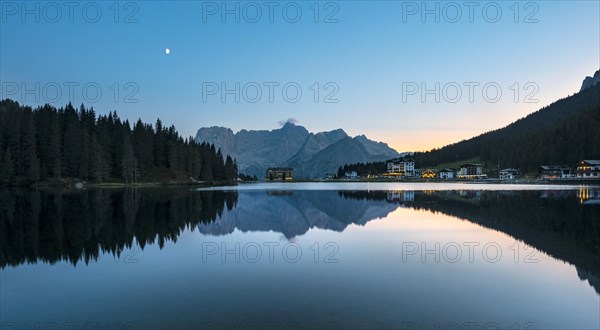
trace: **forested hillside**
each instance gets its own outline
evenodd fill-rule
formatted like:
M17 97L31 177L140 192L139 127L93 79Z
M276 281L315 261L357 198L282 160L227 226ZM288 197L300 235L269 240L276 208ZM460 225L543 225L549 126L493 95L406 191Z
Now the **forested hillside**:
M481 161L501 168L510 167L520 168L524 172L533 172L542 164L564 164L573 165L583 159L600 159L600 83L579 93L558 101L503 128L486 133L470 139L426 152L416 152L413 157L418 167L434 166L443 163L450 163L479 157Z
M212 145L195 143L193 138L183 139L173 126L166 128L158 119L154 127L139 120L132 127L127 120L121 121L115 112L97 117L93 109L86 109L83 105L77 110L70 104L63 108L58 109L49 105L33 109L10 100L2 100L0 104L0 184L25 184L48 180L57 181L63 178L73 178L98 182L112 181L130 183L156 181L189 180L193 179L209 182L233 181L237 174L236 162L230 157L224 158Z

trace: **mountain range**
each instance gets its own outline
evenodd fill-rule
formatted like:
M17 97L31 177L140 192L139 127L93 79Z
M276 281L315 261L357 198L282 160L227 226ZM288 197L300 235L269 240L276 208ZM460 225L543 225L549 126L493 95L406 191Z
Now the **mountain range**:
M599 69L593 76L585 77L579 92L561 99L506 126L468 139L426 152L417 152L412 155L419 167L429 167L477 159L489 168L515 167L526 173L535 172L541 164L574 164L582 159L600 159L600 73ZM341 129L317 133L308 132L304 127L288 122L281 129L254 131L242 130L236 133L225 127L208 127L199 129L195 141L213 143L224 155L228 154L237 159L239 171L262 179L268 167L293 167L295 178L311 178L322 177L329 173L334 173L341 165L385 161L408 153L401 154L384 143L370 140L364 135L350 137Z
M282 128L271 130L244 130L234 133L231 129L223 127L207 127L199 129L195 139L198 143L205 142L215 145L215 148L220 148L223 155L229 155L236 159L239 171L248 175L255 175L260 179L264 178L267 167L290 167L294 169L294 178L315 178L322 177L329 173L335 173L338 167L348 163L383 161L402 155L385 143L373 141L362 135L351 137L342 129L316 133L309 132L305 127L288 122Z

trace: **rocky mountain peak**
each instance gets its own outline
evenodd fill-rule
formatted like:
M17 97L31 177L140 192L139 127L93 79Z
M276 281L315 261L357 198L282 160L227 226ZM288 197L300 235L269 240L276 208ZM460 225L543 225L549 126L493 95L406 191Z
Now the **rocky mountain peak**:
M196 142L214 144L216 148L221 148L223 155L229 155L237 159L239 171L251 175L255 175L260 178L264 177L266 169L270 167L293 167L297 177L312 178L321 177L347 163L385 160L399 157L399 153L384 143L370 140L364 135L353 138L349 137L343 129L314 133L309 132L306 128L289 120L280 128L269 131L265 130L241 130L235 134L230 128L218 127L199 128L196 138Z
M593 86L599 83L600 83L600 70L597 70L593 76L593 77L588 76L584 79L581 87L580 92Z

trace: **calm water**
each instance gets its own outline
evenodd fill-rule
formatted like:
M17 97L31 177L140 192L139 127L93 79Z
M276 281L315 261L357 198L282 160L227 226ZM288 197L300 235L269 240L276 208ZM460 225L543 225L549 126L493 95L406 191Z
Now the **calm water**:
M22 190L0 190L0 316L2 329L146 329L150 328L255 329L388 329L600 329L600 188L572 186L524 186L464 184L344 184L314 183L310 184L255 184L206 190L174 189L103 189L82 191Z

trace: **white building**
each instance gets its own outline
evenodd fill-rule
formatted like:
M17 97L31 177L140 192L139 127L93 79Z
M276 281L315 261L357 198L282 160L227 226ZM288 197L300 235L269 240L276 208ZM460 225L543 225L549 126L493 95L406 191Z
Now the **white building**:
M345 177L348 179L355 179L359 176L358 175L356 171L349 171L345 172Z
M544 165L539 167L540 177L543 179L560 179L571 178L575 176L572 172L571 168L567 166L549 165Z
M438 172L438 175L440 179L453 179L454 177L454 171L451 169L443 169Z
M407 176L414 176L415 164L413 158L404 157L394 159L387 162L387 173L392 175Z
M600 160L583 160L577 164L576 172L577 178L583 178L590 179L588 178L600 179Z
M516 179L519 173L520 172L516 169L512 168L506 168L508 169L504 169L499 172L499 179L502 180L512 180Z
M485 178L486 174L483 173L483 168L481 164L468 163L466 164L461 165L459 170L457 173L457 177L463 179L476 179Z

